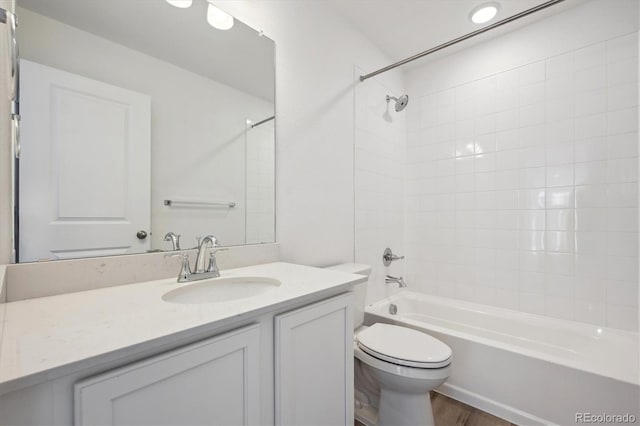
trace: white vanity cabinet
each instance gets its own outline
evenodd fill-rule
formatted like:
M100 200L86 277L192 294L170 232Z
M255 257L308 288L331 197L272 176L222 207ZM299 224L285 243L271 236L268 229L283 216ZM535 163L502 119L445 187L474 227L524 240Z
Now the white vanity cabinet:
M243 425L260 423L260 325L252 325L175 350L78 382L75 386L74 407L74 424L81 425Z
M351 292L342 295L275 316L275 425L353 425L353 296Z
M336 295L310 296L223 324L211 324L179 334L155 349L149 348L142 354L133 354L100 362L87 360L84 368L0 395L0 426L33 425L201 425L353 425L353 401L352 292L343 292Z

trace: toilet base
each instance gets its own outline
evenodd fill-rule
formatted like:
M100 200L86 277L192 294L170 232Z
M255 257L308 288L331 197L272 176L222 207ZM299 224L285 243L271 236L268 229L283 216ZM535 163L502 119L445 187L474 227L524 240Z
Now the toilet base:
M429 394L404 393L388 389L381 389L378 414L378 426L434 426L434 419Z
M368 396L359 403L363 408L370 404L378 407L377 426L434 426L434 421L429 392L447 380L450 374L450 366L436 369L421 369L409 368L382 362L371 357L364 353L360 349L356 349L357 366L356 371L356 389ZM372 389L374 381L379 394L375 395L365 391Z

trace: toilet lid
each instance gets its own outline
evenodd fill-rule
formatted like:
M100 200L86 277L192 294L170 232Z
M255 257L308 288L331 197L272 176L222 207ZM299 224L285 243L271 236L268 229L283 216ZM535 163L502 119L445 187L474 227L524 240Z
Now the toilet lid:
M379 323L377 323L357 334L357 339L359 347L370 355L388 362L411 367L424 368L439 368L450 364L452 352L448 346L437 339L422 332L405 327Z

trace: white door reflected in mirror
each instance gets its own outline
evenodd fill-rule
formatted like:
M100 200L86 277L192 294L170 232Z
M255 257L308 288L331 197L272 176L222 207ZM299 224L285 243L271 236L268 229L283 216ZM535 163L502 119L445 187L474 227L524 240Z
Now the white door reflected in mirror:
M21 100L23 115L19 186L20 261L31 261L110 255L146 251L151 247L146 229L150 229L150 98L145 95L29 61L21 60L22 83Z

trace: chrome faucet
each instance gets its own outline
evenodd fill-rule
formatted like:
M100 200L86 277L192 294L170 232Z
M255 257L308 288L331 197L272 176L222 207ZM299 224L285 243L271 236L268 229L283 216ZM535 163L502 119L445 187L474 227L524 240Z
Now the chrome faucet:
M181 253L168 254L164 257L174 257L178 256L182 257L181 269L177 279L179 283L195 281L211 278L215 278L220 276L215 256L216 249L219 244L216 237L210 235L203 238L200 243L198 249L195 266L195 270L191 270L189 259L189 254L185 252ZM205 261L208 253L209 261L205 269Z
M173 232L168 232L164 237L163 241L170 241L172 244L172 250L175 251L181 250L180 245L180 235Z
M208 266L205 271L205 260L209 244L211 244L211 249L217 248L219 244L216 236L208 235L200 240L199 245L196 261L194 274L199 274L209 272L213 272L217 273L216 277L219 276L217 265L215 261L214 251L212 249L209 256L210 261Z
M387 284L392 283L397 283L400 288L404 288L408 286L406 284L404 281L403 277L393 277L395 276L386 275L385 279L385 283Z

